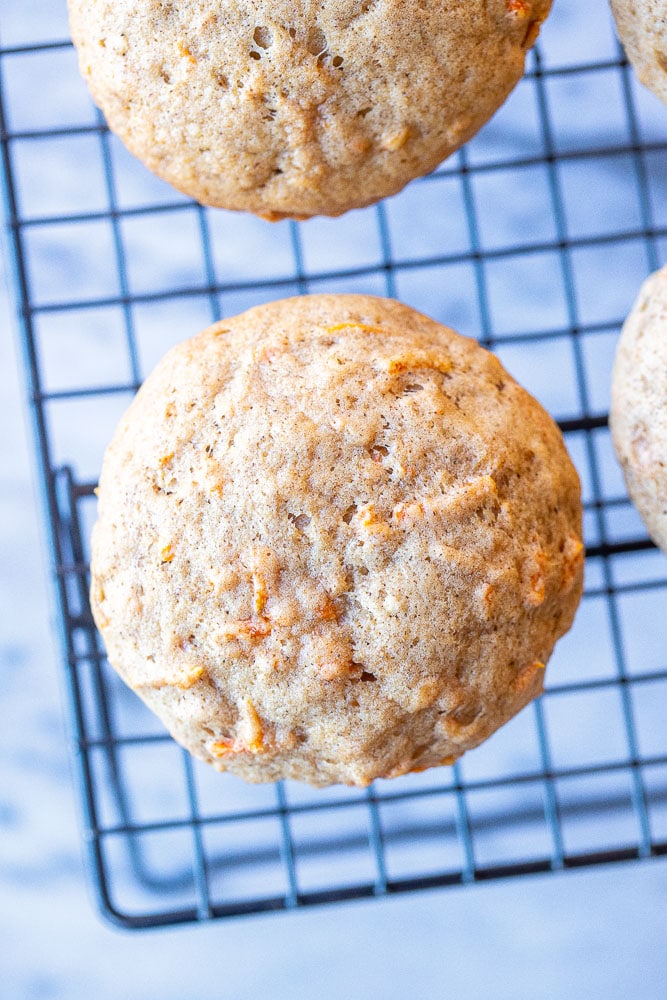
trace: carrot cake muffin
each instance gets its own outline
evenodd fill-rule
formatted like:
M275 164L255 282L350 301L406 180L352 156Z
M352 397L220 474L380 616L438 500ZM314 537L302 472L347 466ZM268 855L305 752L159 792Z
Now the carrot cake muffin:
M628 58L641 82L663 101L667 104L667 5L664 0L611 0L611 6L620 40L624 47Z
M290 777L319 785L341 782L357 785L453 761L489 736L542 690L544 668L555 643L571 624L581 594L583 561L579 480L556 425L539 404L508 375L496 357L472 341L395 301L359 295L313 295L263 305L217 324L170 351L147 380L122 420L104 460L92 549L92 608L113 666L195 756L254 782Z
M613 373L610 424L614 446L623 470L628 491L651 536L658 546L667 552L667 265L647 279L624 325L617 350Z
M331 0L282 3L275 0L185 0L176 4L170 0L69 0L71 30L83 75L111 127L135 155L158 175L203 204L250 211L270 219L340 214L399 191L408 181L431 170L476 133L500 106L523 74L525 56L549 11L551 0L444 0Z

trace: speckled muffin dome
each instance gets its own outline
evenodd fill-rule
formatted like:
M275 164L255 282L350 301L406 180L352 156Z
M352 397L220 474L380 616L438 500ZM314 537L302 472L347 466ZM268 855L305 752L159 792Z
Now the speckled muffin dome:
M479 130L506 98L523 73L525 56L549 11L551 0L336 0L290 2L250 0L69 0L71 30L83 75L111 127L151 170L203 204L250 211L270 219L340 214L399 191L410 179L427 173Z
M628 58L642 83L667 104L667 3L663 0L611 0L611 6L620 39L625 49Z
M610 426L615 450L623 470L628 492L655 543L667 554L667 265L646 280L624 325L617 349L612 379Z
M92 548L92 608L113 666L163 720L175 738L202 759L254 782L290 777L319 785L340 782L364 786L374 779L452 762L491 734L541 691L546 660L574 617L582 586L580 486L559 431L542 407L507 374L495 355L396 301L355 295L320 295L274 302L219 323L170 351L142 387L123 419L104 459Z

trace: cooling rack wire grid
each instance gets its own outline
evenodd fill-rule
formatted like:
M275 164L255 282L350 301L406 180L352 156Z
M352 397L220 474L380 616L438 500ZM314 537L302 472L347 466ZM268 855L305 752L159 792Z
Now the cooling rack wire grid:
M667 259L667 115L664 107L637 83L618 46L606 0L559 0L528 60L525 78L481 134L433 173L377 206L332 220L270 224L245 215L203 209L152 177L107 130L79 77L61 1L43 19L22 18L18 2L0 10L0 138L9 252L12 258L16 308L52 550L65 670L91 875L102 910L117 923L136 928L317 904L663 854L667 849L667 560L651 544L626 494L606 429L610 370L620 326L645 277ZM315 790L292 783L255 787L213 772L180 749L108 668L88 607L88 536L95 514L94 485L104 447L138 385L167 348L220 317L275 298L314 291L355 291L396 297L493 348L512 373L557 417L582 478L585 503L586 589L576 623L549 663L546 694L457 765L355 789Z

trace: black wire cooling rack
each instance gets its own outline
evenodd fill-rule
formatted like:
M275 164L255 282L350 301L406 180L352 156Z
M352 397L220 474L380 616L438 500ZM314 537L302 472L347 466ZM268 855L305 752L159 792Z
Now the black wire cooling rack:
M471 143L430 176L376 207L331 220L270 224L246 216L202 209L150 176L107 131L79 79L61 2L27 12L17 0L8 0L0 14L0 133L6 212L20 332L51 538L75 747L93 880L104 913L129 928L296 907L663 854L667 851L667 559L653 548L628 500L610 445L606 419L610 367L620 325L646 275L667 258L667 110L637 83L618 46L605 0L557 2L521 83L498 114ZM185 754L108 668L88 607L88 535L95 513L94 480L115 423L147 371L168 347L221 316L274 297L316 290L364 291L400 298L493 348L558 419L583 479L587 551L585 595L573 630L559 645L548 669L546 695L456 765L356 789L315 790L292 783L254 787L214 772Z

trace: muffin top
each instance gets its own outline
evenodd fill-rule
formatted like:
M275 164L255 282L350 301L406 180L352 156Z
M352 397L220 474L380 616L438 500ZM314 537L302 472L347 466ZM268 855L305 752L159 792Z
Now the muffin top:
M149 168L180 190L209 205L251 211L269 219L339 214L396 192L414 177L426 174L475 133L497 109L522 75L526 50L533 44L552 0L438 0L331 0L282 3L276 0L186 0L176 3L160 0L69 0L71 30L83 75L111 127Z
M452 761L493 732L541 690L545 663L557 638L569 627L581 593L582 565L580 486L557 427L540 405L509 376L495 357L474 342L392 300L353 295L319 295L274 302L217 324L170 351L137 394L106 453L99 489L99 517L93 536L91 604L113 665L195 755L253 781L290 777L315 783L358 783Z
M655 543L667 553L667 265L646 280L624 325L617 349L613 372L610 424L614 446L623 470L629 494Z
M664 0L610 0L619 36L628 57L641 82L663 101L667 104L667 8Z

